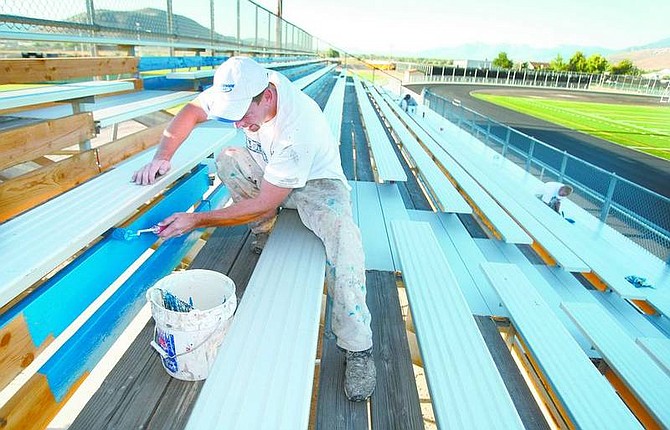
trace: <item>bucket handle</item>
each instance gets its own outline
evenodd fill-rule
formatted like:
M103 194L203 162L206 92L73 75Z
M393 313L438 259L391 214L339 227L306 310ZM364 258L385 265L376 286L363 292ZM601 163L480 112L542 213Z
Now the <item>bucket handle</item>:
M183 356L189 354L193 352L208 342L213 335L228 319L222 318L219 323L203 341L191 349L178 354L170 355L156 342L157 332L157 326L154 326L154 331L153 338L150 344L161 356L162 359L175 358Z

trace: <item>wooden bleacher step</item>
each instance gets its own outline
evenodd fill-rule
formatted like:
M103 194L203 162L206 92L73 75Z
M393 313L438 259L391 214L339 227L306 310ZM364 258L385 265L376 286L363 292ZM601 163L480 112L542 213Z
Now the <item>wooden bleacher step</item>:
M666 428L670 427L670 378L652 358L636 344L610 315L601 307L595 304L563 302L562 307L591 341L595 347L601 354L610 367L643 406L657 424ZM653 425L648 420L645 413L637 416L646 425Z
M429 224L421 222L397 221L392 223L393 235L400 258L401 267L427 378L433 406L438 426L448 428L522 429L523 425L470 311Z
M380 181L406 181L407 177L397 156L393 148L394 143L387 135L383 124L379 118L368 97L368 95L356 74L353 79L355 92L368 139L368 144L373 155L378 179Z
M317 339L325 270L325 254L321 241L303 226L295 210L283 210L259 260L231 326L187 424L186 429L220 428L245 430L252 428L306 428L309 418Z
M380 109L386 120L400 140L404 151L410 155L420 176L423 177L424 183L430 190L433 199L441 211L470 214L474 211L461 195L450 181L440 169L432 158L398 118L388 105L381 98L375 90L370 93L376 100Z
M529 354L537 364L554 402L558 404L556 420L565 420L567 425L583 429L624 428L628 429L643 428L609 383L599 372L550 308L516 265L501 263L483 263L482 267L485 273L496 289L509 312L511 320Z

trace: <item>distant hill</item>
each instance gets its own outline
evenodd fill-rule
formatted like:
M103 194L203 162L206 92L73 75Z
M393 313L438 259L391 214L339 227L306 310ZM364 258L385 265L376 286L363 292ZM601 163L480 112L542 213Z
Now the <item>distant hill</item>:
M167 12L162 10L153 8L145 8L133 11L121 11L101 9L97 9L95 12L96 23L104 27L119 28L146 33L169 34L167 23ZM176 33L195 38L210 39L210 29L202 25L191 19L181 15L174 15L173 25ZM71 21L86 23L87 19L86 14L84 13L67 18Z
M613 53L607 57L609 62L617 63L624 59L629 59L640 69L647 71L656 71L664 69L670 69L670 38L669 38L641 46L631 48Z

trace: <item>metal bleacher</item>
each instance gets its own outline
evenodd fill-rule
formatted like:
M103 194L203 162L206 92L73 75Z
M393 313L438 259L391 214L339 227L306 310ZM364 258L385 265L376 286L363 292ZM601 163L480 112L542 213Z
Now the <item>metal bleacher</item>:
M400 94L374 85L355 73L356 67L296 51L274 56L263 47L259 62L284 74L322 107L339 144L344 169L351 188L352 211L364 246L368 304L371 311L378 377L376 391L368 402L350 403L343 394L343 357L335 342L324 285L326 262L322 244L291 209L283 209L261 256L252 253L249 227L214 228L163 241L150 237L121 241L114 233L151 226L175 211L204 211L223 206L230 197L214 176L213 161L223 145L244 145L244 136L233 127L213 121L200 124L172 159L172 168L154 184L142 187L129 182L132 173L148 161L170 114L161 112L154 125L148 116L193 98L209 81L222 57L206 56L199 46L197 56L127 58L145 65L143 71L163 70L160 75L128 78L149 84L140 92L127 80L64 83L0 94L0 113L13 128L19 113L34 121L67 120L81 109L88 109L87 126L105 127L143 117L151 132L149 140L114 140L104 149L87 149L95 174L74 180L55 195L6 216L0 223L0 412L0 427L9 429L92 428L200 429L205 428L331 429L526 428L634 429L670 427L670 277L667 265L646 255L637 245L566 202L577 221L573 226L532 195L538 181L489 150L480 140L421 105L414 114L398 107ZM174 269L204 268L225 273L235 281L239 307L209 378L202 383L170 379L149 344L154 330L142 296L148 287ZM646 275L655 288L638 289L624 279L631 273ZM57 183L66 165L43 181ZM9 152L13 158L22 148L14 139ZM11 179L1 178L0 186L13 192ZM50 166L43 152L31 158ZM111 154L103 170L104 151ZM109 91L122 93L96 98Z

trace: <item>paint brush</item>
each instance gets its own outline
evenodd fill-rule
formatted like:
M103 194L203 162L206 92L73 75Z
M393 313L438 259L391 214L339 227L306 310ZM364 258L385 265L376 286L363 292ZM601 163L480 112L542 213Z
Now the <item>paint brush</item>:
M163 226L155 225L151 227L144 229L140 229L135 231L127 229L119 228L114 229L112 233L112 237L116 239L124 240L128 241L138 237L144 233L148 233L159 234L165 227Z

